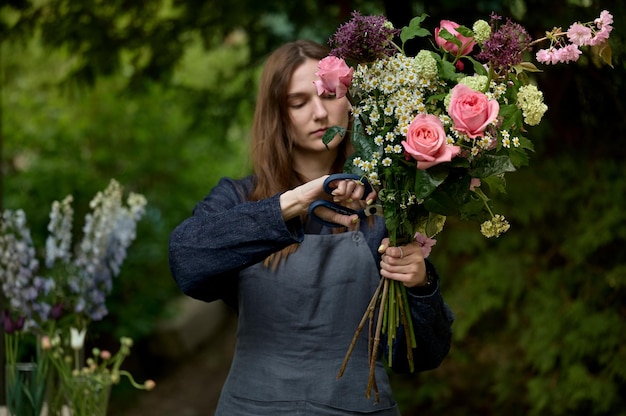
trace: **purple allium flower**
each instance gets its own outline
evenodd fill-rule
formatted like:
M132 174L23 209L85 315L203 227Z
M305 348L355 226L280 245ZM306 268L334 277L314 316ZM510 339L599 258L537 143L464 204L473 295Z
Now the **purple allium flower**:
M358 63L372 62L376 59L394 55L397 50L392 42L394 36L401 32L392 25L384 16L363 16L357 11L353 11L351 20L340 26L337 31L329 40L329 44L332 49L330 54L339 58L355 60Z
M492 35L482 44L482 51L477 54L476 58L482 61L491 63L497 72L507 69L522 62L524 52L528 49L532 39L524 27L507 19L507 21L496 30L492 30ZM496 20L501 20L499 16L492 14L491 19L492 26L494 26Z

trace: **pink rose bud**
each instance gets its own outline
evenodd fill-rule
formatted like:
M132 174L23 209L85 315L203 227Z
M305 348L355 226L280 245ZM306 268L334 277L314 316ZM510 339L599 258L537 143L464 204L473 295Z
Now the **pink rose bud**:
M52 347L51 340L49 336L46 335L41 338L41 346L43 350L50 350Z
M426 258L430 255L432 247L438 242L434 239L428 238L428 237L418 232L414 236L414 240L418 243L421 249L423 258Z
M470 185L469 187L470 191L475 191L475 189L480 187L481 185L481 180L478 178L471 178Z
M483 93L475 91L466 85L462 84L458 84L452 89L449 110L449 114L453 120L457 130L468 135L470 138L482 137L487 126L497 118L499 110L499 105L496 100L490 99Z
M435 41L438 46L457 57L468 55L472 50L476 44L473 37L468 37L461 34L455 29L461 26L457 23L449 20L441 20L439 28L435 28L434 35L435 33ZM453 36L460 41L461 47L451 41L445 39L439 35L440 29L445 29Z
M407 133L406 141L402 141L402 145L407 153L417 160L417 169L427 169L432 166L444 162L448 162L460 152L460 147L447 144L447 137L441 121L438 117L430 114L418 114L409 125Z
M111 353L107 350L102 350L100 354L100 357L104 360L109 360L111 357Z
M337 98L345 97L352 80L354 69L349 67L344 60L333 56L327 56L318 63L319 70L316 74L319 78L319 80L313 81L317 88L318 96L327 93L335 94Z

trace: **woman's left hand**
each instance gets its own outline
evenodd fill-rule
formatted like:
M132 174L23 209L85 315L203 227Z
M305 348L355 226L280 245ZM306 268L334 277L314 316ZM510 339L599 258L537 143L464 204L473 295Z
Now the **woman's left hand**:
M427 284L426 275L426 267L421 248L419 244L415 242L406 245L394 247L389 247L389 238L384 238L381 243L378 250L381 255L381 276L401 282L407 287L417 287Z

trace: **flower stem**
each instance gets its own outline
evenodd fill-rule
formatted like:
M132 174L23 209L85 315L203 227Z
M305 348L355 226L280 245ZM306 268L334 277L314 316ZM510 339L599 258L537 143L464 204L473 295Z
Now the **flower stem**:
M494 215L488 203L489 198L488 198L480 188L478 188L474 189L474 191L481 199L483 201L484 205L493 219Z
M383 284L383 279L381 279L373 297L372 298L356 330L344 359L341 367L337 376L337 379L341 378L344 372L352 352L356 344L356 342L363 328L368 317L371 317L374 309Z
M371 395L371 391L375 383L375 371L380 340L384 310L389 292L389 279L382 277L383 285L378 317L374 338L374 342L370 359L370 371L366 393L366 397L369 399ZM376 395L378 398L378 393L376 390Z

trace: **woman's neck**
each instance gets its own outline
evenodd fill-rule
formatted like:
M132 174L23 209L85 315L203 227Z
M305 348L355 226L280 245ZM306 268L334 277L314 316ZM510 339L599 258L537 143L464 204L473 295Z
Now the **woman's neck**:
M300 152L294 155L294 170L300 174L306 182L331 173L334 164L337 157L338 149L334 149L326 152L327 153L313 152L304 153Z

